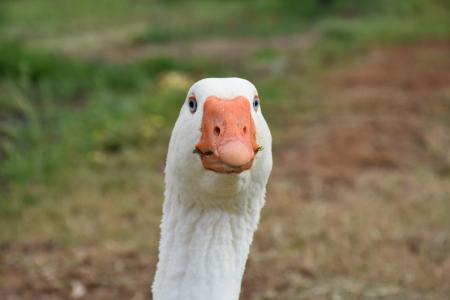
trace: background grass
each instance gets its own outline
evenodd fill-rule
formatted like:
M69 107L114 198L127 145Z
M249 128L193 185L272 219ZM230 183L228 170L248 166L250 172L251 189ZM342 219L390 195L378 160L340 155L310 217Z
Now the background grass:
M162 170L170 131L186 92L192 83L203 77L236 76L247 78L254 82L263 98L263 108L274 135L274 150L292 147L300 153L315 143L314 134L321 136L321 127L337 122L344 133L352 129L340 125L350 123L358 113L348 106L342 111L333 104L337 96L326 94L324 90L332 89L326 78L330 72L355 64L374 49L395 45L407 46L428 42L446 45L450 37L450 5L445 0L379 1L328 0L288 1L259 0L255 1L128 1L124 0L96 1L9 0L0 2L0 239L5 248L32 242L32 248L43 241L50 241L63 249L92 246L100 248L116 243L137 250L140 255L155 255L162 197ZM317 203L307 207L318 217L328 180L339 182L337 196L341 188L349 190L341 199L359 198L403 199L402 185L362 187L348 183L347 171L337 172L334 179L313 176L321 167L317 165L307 179L302 172L288 175L275 171L272 197L289 206L285 199L296 197ZM410 185L414 185L421 180L433 186L446 181L435 180L436 164L443 175L448 169L445 153L446 134L437 132L424 142L433 160L417 158ZM266 243L272 239L288 257L295 251L307 251L311 232L289 232L287 241L280 241L275 237L257 237L255 257L266 251ZM449 204L440 186L436 189L435 206L425 219L447 237L443 223L448 215L433 214ZM337 210L347 206L368 214L371 208L381 214L384 206L344 203ZM250 261L250 286L262 281ZM403 175L396 169L386 173L392 182L402 182ZM271 229L281 225L276 212L266 217ZM312 144L290 144L288 136L293 132L301 142L304 138ZM299 181L312 189L309 194L296 195ZM333 273L333 267L345 247L338 246L328 271ZM433 59L445 62L445 58L429 50L427 63L433 65ZM361 274L368 276L372 267L359 265ZM445 108L448 103L443 93L436 96ZM330 244L336 243L333 236L318 236L317 240L329 239ZM350 177L366 178L362 168ZM401 165L401 158L395 158L391 165ZM385 229L396 228L397 224L388 224ZM439 120L448 120L449 116L444 113ZM345 117L337 121L336 111ZM63 290L70 290L72 286L62 286ZM409 96L421 95L418 90ZM358 236L361 232L346 233ZM380 92L375 98L384 98Z
M94 4L90 1L79 1L75 4L49 1L7 1L2 4L2 42L0 46L0 73L1 85L5 91L0 98L2 109L2 150L3 164L1 176L4 182L29 181L46 178L54 168L64 168L68 160L64 153L92 149L93 145L92 138L81 138L77 141L56 141L69 135L63 132L66 123L72 123L70 116L76 114L76 118L94 118L93 126L97 129L110 126L97 123L111 115L114 122L109 123L127 122L127 110L138 111L146 93L155 89L155 81L163 72L178 71L190 78L196 78L207 73L221 76L234 73L236 68L223 61L199 59L192 61L167 57L146 58L124 64L108 61L81 60L76 57L66 57L46 45L48 40L62 40L61 48L68 39L109 28L130 26L130 20L143 23L144 30L140 33L131 33L123 39L131 43L164 43L174 39L183 40L216 36L263 36L305 31L315 27L319 32L312 48L308 64L328 64L354 52L385 43L408 42L423 39L444 40L449 34L448 4L444 1L323 1L259 1L251 2L187 1L164 2L152 1L101 1ZM68 130L76 137L96 131L91 127L69 125ZM168 111L177 111L178 102L172 101L174 107L159 107L153 112L163 118ZM265 62L277 59L260 53L254 59ZM102 45L100 40L99 47L111 47L109 43ZM159 95L152 95L153 102L162 102L155 99ZM182 16L185 11L191 12L186 18ZM250 75L244 67L243 76ZM285 86L276 86L281 91ZM167 18L172 22L163 22Z

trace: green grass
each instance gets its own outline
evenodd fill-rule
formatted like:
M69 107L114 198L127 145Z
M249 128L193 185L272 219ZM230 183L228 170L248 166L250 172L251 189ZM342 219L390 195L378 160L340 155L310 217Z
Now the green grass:
M1 138L0 151L6 159L2 161L0 175L7 182L22 182L47 181L53 170L70 166L70 157L75 153L85 153L102 146L107 151L121 146L116 145L118 141L127 144L139 143L139 135L143 130L147 133L156 129L152 124L154 115L161 119L173 116L184 96L185 91L169 94L155 89L158 81L162 75L174 70L194 76L205 71L203 66L208 65L208 70L220 70L221 65L210 63L177 61L167 57L156 57L124 65L80 61L66 58L57 54L29 50L16 43L4 43L0 48L0 81L3 92L0 96L0 114L2 118L0 125Z
M143 149L156 145L157 152L149 154L154 168L164 155L163 149L172 123L178 111L187 86L183 83L179 88L168 80L174 74L189 84L201 77L233 75L254 79L265 99L272 99L266 104L269 116L284 101L286 106L293 105L300 110L314 110L319 108L312 100L300 103L295 102L296 95L308 95L311 84L311 75L365 50L379 45L424 40L445 40L450 36L449 5L440 0L390 1L280 1L261 0L250 3L238 1L223 2L215 1L131 1L119 0L94 2L85 0L65 3L46 0L39 1L21 0L2 2L0 20L2 24L0 44L0 158L0 181L2 197L10 202L20 199L16 211L35 203L35 186L64 186L62 178L70 178L72 170L98 168L132 153L142 153ZM297 61L300 73L282 73L277 75L255 74L253 67L283 60L282 55L271 49L262 49L244 60L230 63L226 56L217 59L156 57L135 60L125 63L103 60L89 60L75 55L65 56L58 47L49 47L46 40L62 46L69 39L93 32L126 28L138 23L144 24L144 29L123 36L127 45L193 40L198 38L239 36L260 37L291 33L300 33L311 28L318 32L308 48ZM101 42L100 49L106 52L113 44ZM75 49L83 50L84 44L80 43Z
M18 1L2 1L1 5L5 27L3 29L4 33L16 34L29 38L40 38L52 35L57 35L72 32L78 32L95 28L101 28L110 27L113 25L120 26L124 24L130 24L130 17L135 21L142 21L151 14L149 8L157 10L160 4L150 1L102 0L94 2L86 0L76 1L78 2L45 0L36 1L28 0L20 0Z
M156 90L157 82L162 74L173 70L176 64L178 72L189 71L194 74L202 68L165 58L150 59L131 66L103 65L84 63L68 60L56 55L33 54L17 47L6 47L0 60L3 93L0 97L1 116L0 131L2 135L1 151L5 158L1 164L1 177L9 183L18 183L49 182L53 177L54 171L75 166L79 161L83 161L93 151L100 150L107 153L120 152L123 148L139 146L143 143L152 143L160 135L159 130L161 126L166 125L166 118L173 119L186 91L169 93L162 89Z
M413 20L417 17L447 15L450 8L445 0L416 0L410 1L406 0L394 1L383 0L373 1L339 0L321 1L317 0L297 1L289 0L285 1L259 0L249 2L241 1L218 1L214 0L190 1L146 1L140 0L131 2L126 0L100 1L95 2L84 0L73 2L19 0L3 2L0 6L2 13L0 19L4 21L0 33L11 38L21 39L34 46L48 45L62 47L75 42L75 46L84 47L87 41L80 42L79 38L86 34L94 34L96 39L108 47L112 39L112 43L128 43L132 44L153 43L164 43L168 41L227 36L260 37L304 31L316 22L329 17L347 19L370 17L386 17L394 19L401 19L399 23L407 19Z
M440 77L448 60L439 41L447 43L450 37L450 7L445 0L404 0L216 1L103 0L99 1L7 0L0 3L0 251L8 264L0 270L0 277L26 282L24 290L38 297L46 291L32 289L35 276L46 278L49 269L62 282L59 289L70 292L72 281L79 280L88 287L89 297L95 298L97 289L107 290L106 298L115 298L121 288L147 295L151 262L156 259L163 190L163 170L169 135L189 85L203 77L240 76L255 82L262 99L262 110L272 129L275 163L268 192L268 201L252 250L243 285L246 299L273 298L297 299L298 294L342 276L364 288L364 284L382 287L386 283L420 294L445 292L444 282L449 275L440 269L448 255L448 146L447 94L433 91L435 83L442 92ZM418 52L388 71L374 69L373 59L388 62L392 50L379 50L376 57L364 55L369 51L391 45L415 43L428 40L438 51L415 45L406 49ZM389 83L371 86L372 75L391 77ZM305 47L295 48L282 41L295 41L305 33ZM419 93L402 85L416 80L424 80ZM124 258L110 253L114 248L133 249ZM377 162L396 158L398 166L385 167ZM82 258L85 252L97 253L87 264ZM367 78L358 83L358 70L369 73ZM397 108L413 115L398 119ZM211 38L217 38L230 52L223 51ZM117 278L129 280L130 288L121 285ZM357 289L354 299L364 297L362 290ZM111 261L124 263L125 268L115 266ZM142 289L135 284L142 274ZM60 255L69 267L57 262ZM274 267L274 272L265 272L268 266ZM13 260L13 276L8 272Z
M254 242L243 285L244 299L297 299L342 283L344 292L335 291L317 297L372 298L366 291L385 296L384 285L397 287L398 299L445 297L449 273L441 267L448 261L449 209L448 100L440 78L449 62L444 50L450 38L450 7L445 0L412 0L206 1L108 0L95 1L7 0L0 2L0 285L2 295L41 297L68 297L74 281L86 285L89 298L147 298L149 281L156 260L163 193L163 171L170 132L189 85L200 78L231 75L247 78L257 85L262 101L262 110L272 130L274 150L274 169L268 190L268 200ZM395 61L399 50L381 49L367 59L366 52L397 43L412 53L389 70L376 67ZM290 42L305 34L305 48L290 47ZM230 46L228 53L208 41L213 37ZM386 77L388 82L371 85L372 76ZM275 48L269 38L284 35ZM420 92L405 85L421 82ZM414 44L429 40L430 49ZM382 166L383 159L395 162L389 167ZM359 82L360 69L368 76ZM351 295L344 291L357 286ZM182 52L184 46L197 46ZM269 265L274 272L264 272Z

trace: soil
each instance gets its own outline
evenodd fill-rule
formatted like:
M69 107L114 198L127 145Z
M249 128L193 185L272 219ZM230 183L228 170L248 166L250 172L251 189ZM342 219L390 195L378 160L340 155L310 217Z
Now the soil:
M275 166L268 192L268 200L251 252L243 282L241 299L447 299L450 294L450 227L449 218L450 136L450 43L429 43L375 49L359 62L330 71L321 80L323 104L328 116L326 120L292 122L293 128L285 128L286 135L274 149ZM26 299L148 299L157 257L116 245L66 247L37 238L25 244L9 243L0 245L0 299Z

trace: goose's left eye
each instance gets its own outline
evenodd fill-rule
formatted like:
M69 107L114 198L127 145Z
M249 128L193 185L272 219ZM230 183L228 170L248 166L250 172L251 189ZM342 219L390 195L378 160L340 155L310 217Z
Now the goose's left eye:
M188 101L188 105L191 113L195 113L197 109L197 102L195 97L189 97Z
M260 100L258 96L255 96L253 102L253 107L255 111L259 111L258 110L260 106Z

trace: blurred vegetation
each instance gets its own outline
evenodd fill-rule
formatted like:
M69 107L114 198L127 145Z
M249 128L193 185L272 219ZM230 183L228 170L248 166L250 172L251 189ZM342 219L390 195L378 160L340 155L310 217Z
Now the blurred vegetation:
M0 0L0 294L7 299L148 299L148 285L155 268L164 185L162 174L170 131L190 84L204 77L237 76L249 79L257 86L262 99L262 107L273 136L274 167L268 189L267 204L254 241L243 284L242 299L446 299L450 290L450 200L449 71L450 4L448 0L259 0L248 1L186 0Z
M118 62L106 59L76 56L86 49L103 53L116 46L115 34L110 39L105 31L118 31L128 29L117 45L130 47L147 44L151 45L199 39L229 37L264 37L314 31L317 36L309 50L309 61L304 72L320 69L375 44L403 42L424 39L440 40L450 37L450 3L444 0L378 1L337 0L281 1L268 0L248 1L186 1L110 0L96 1L82 0L74 2L21 0L17 1L2 1L0 5L0 91L0 175L1 197L15 199L14 203L2 201L2 212L20 211L30 200L30 186L54 183L84 166L94 167L133 148L165 145L169 131L187 87L197 78L235 74L252 77L252 73L225 60L199 57L187 60L166 56L138 59L128 62ZM257 84L265 94L274 95L282 93L288 79L281 75L276 78L256 78ZM164 147L152 154L154 168L161 167L158 163L164 155ZM256 55L255 60L272 60L277 53L263 51ZM65 52L68 46L70 55Z

